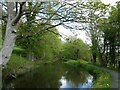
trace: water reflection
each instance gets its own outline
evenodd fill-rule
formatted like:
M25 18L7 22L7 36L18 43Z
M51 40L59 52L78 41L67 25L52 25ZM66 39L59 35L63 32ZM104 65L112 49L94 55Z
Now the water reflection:
M38 68L30 72L19 78L18 78L15 80L6 85L7 84L4 84L4 88L8 87L10 88L14 87L15 88L61 88L59 89L64 88L91 88L92 86L92 84L93 76L92 76L87 72L83 71L78 68L75 68L71 66L68 67L64 64L52 64L50 65L45 65L41 66ZM7 82L6 80L5 82Z
M93 76L89 75L87 78L87 81L83 83L78 82L80 83L78 84L73 83L75 82L69 81L63 76L62 76L60 80L61 84L60 88L91 88L92 86L92 84Z

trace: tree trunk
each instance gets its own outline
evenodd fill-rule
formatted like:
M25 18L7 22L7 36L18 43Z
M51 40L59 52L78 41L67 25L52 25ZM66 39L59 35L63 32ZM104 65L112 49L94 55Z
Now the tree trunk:
M93 56L93 63L96 63L96 53L93 53L92 58Z
M118 67L120 70L120 61L118 61Z
M0 59L2 59L2 65L5 66L6 66L9 60L13 50L17 35L16 34L17 30L16 29L16 25L13 25L13 21L15 18L16 13L14 11L14 2L7 2L8 11L8 15L7 24L5 38L3 44L3 46L0 52Z
M14 31L16 30L14 25L13 27L9 21L8 24L6 28L6 35L4 40L3 47L0 53L0 58L2 58L2 65L5 66L6 66L9 60L13 50L16 39L17 36L15 32Z
M115 57L115 52L116 54L115 49L115 37L114 39L115 36L111 38L110 41L110 58L111 66L114 67L115 67L116 60Z

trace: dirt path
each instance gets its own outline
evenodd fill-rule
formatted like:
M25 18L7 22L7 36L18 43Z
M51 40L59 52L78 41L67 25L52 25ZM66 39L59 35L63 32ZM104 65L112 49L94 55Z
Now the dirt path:
M102 68L103 70L109 72L112 76L113 77L112 80L112 88L119 88L119 90L120 90L120 73L119 73L115 71L104 68Z

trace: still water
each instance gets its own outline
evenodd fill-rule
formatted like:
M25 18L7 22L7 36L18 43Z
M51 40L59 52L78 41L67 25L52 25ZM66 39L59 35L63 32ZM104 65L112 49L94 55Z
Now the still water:
M61 89L64 88L91 88L93 83L93 76L91 75L87 72L77 67L71 66L64 64L58 64L54 63L56 64L50 64L42 65L34 70L32 70L28 73L27 73L24 75L23 76L11 81L10 80L8 84L7 82L9 81L5 81L6 83L4 84L4 88L57 88Z

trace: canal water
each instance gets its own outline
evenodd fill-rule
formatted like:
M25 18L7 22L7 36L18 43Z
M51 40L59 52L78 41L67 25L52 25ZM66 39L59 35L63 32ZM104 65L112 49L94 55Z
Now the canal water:
M28 73L27 73L24 75L20 77L13 80L6 81L5 80L3 85L4 89L12 88L14 90L16 88L60 88L58 89L66 88L77 88L81 90L83 88L91 88L93 84L93 76L91 75L86 71L80 68L81 67L72 66L64 64L58 64L54 63L56 64L47 64L41 65L37 68L33 70L32 70Z

